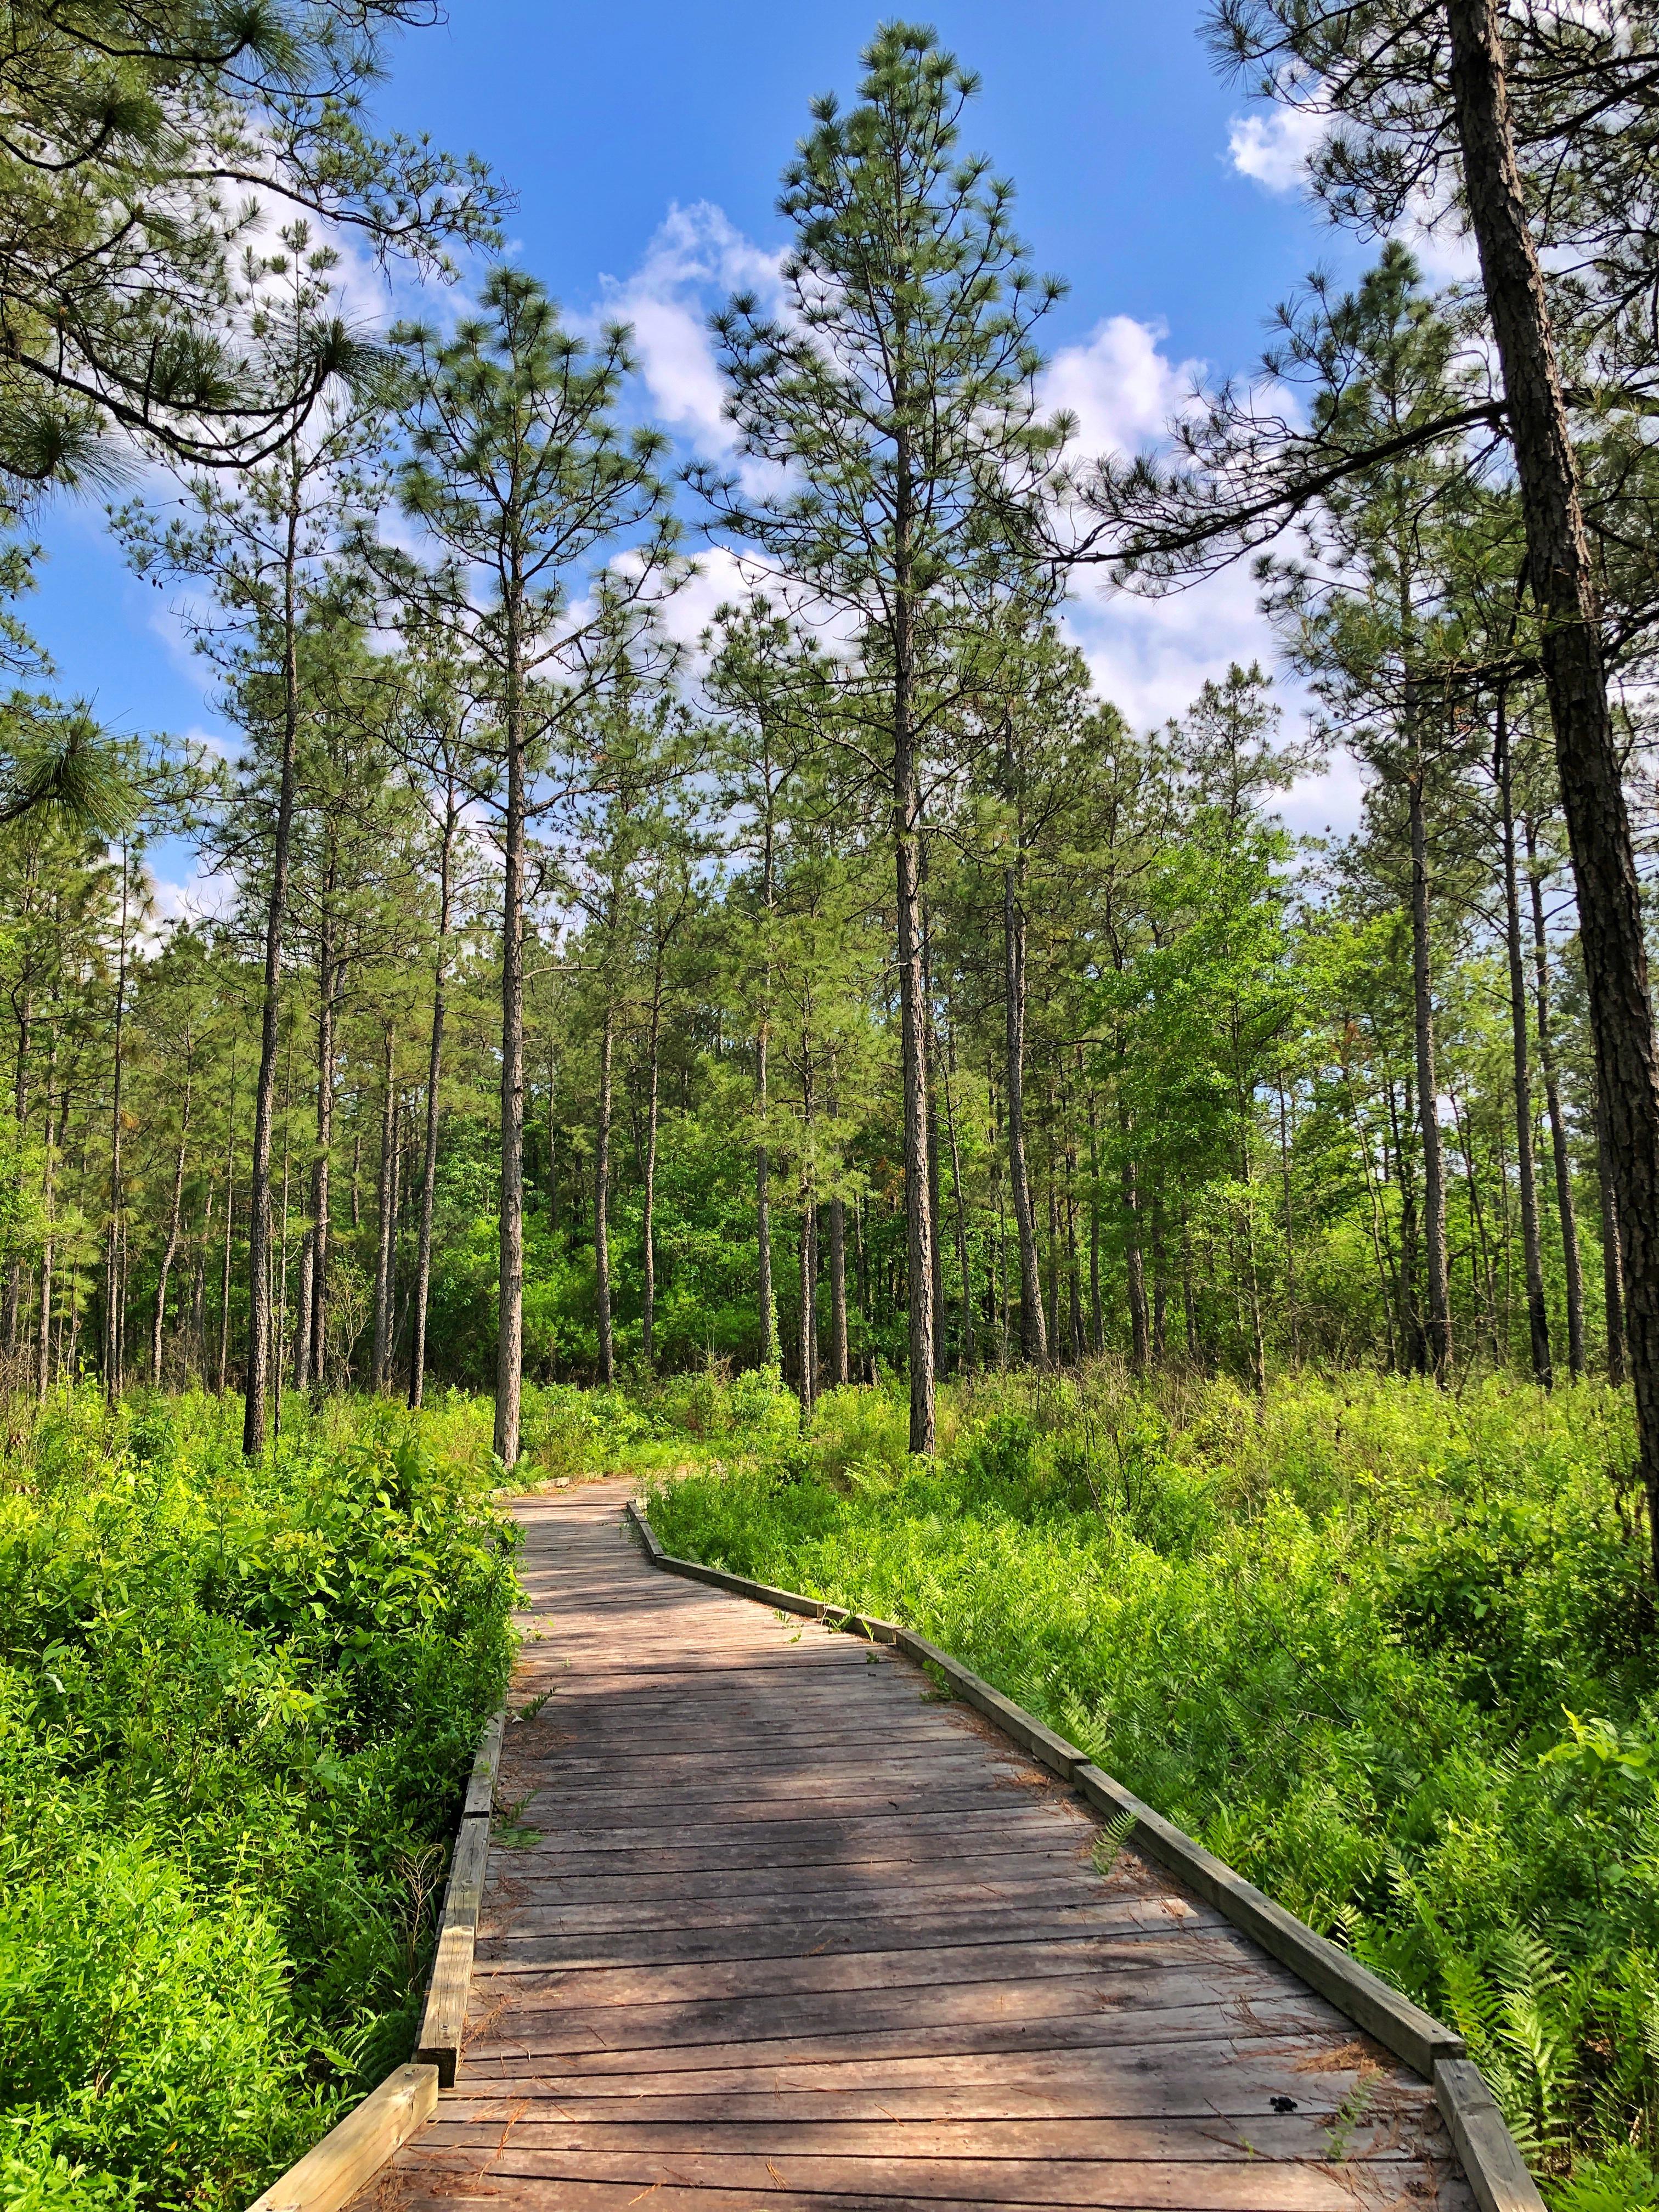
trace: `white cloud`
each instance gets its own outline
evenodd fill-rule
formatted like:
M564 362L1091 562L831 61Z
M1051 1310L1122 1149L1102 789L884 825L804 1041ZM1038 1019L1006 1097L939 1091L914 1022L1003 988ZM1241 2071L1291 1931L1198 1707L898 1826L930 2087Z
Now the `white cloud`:
M150 883L152 899L148 939L152 949L160 946L168 926L182 922L192 923L228 915L234 906L235 885L228 873L213 872L181 840L169 839L153 854Z
M1267 111L1234 117L1230 120L1228 149L1234 169L1275 194L1287 194L1299 189L1305 181L1310 159L1326 136L1328 119L1295 102L1280 102Z
M699 202L687 207L673 204L636 270L626 278L602 277L600 300L603 316L631 324L642 376L658 419L674 431L702 459L720 459L731 455L735 441L733 428L723 415L725 392L708 325L708 313L734 290L754 290L769 307L777 304L780 258L751 242L714 204Z
M1060 349L1045 374L1042 395L1046 409L1066 410L1076 416L1079 428L1072 449L1081 458L1112 453L1126 455L1150 444L1162 444L1170 419L1184 409L1204 364L1192 360L1173 363L1158 349L1166 328L1119 314L1101 321L1083 344Z
M1409 217L1395 228L1394 235L1409 247L1427 283L1435 287L1467 284L1478 278L1480 271L1478 252L1463 221L1454 210L1431 208L1425 203L1414 206Z
M1087 661L1098 693L1116 706L1133 730L1151 732L1186 711L1206 680L1221 680L1231 664L1258 661L1273 677L1287 734L1302 729L1309 702L1301 684L1281 667L1270 625L1257 605L1255 588L1242 563L1183 592L1153 599L1084 583L1061 616L1061 628ZM1337 752L1319 773L1303 778L1279 803L1276 810L1297 834L1348 833L1358 825L1363 790L1362 774L1350 756Z

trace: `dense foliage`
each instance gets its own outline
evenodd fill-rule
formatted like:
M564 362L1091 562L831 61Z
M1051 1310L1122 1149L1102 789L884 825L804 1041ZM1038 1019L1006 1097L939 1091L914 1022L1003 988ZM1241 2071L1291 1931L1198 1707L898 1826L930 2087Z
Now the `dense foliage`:
M1467 0L1212 0L1212 41L1314 130L1310 185L1376 258L1349 288L1319 275L1279 310L1258 374L1193 396L1154 454L1079 453L1042 348L1062 284L1030 266L1006 181L967 141L977 82L922 24L877 30L852 104L819 98L784 176L782 248L710 326L730 440L691 465L640 407L628 330L568 327L530 271L470 269L468 313L365 332L343 234L434 274L495 234L505 199L480 167L370 131L364 94L420 0L13 0L0 77L8 246L0 315L0 665L39 688L0 702L0 1351L4 1904L0 1904L0 2188L27 2203L228 2203L399 2048L459 1765L504 1669L507 1560L475 1465L672 1467L702 1451L726 1462L662 1497L665 1534L768 1573L909 1613L1467 2029L1534 2158L1580 2212L1649 2190L1659 2030L1651 1638L1659 1534L1659 1109L1644 896L1654 811L1654 9ZM41 487L132 482L110 525L141 576L177 586L234 746L114 742L62 696L13 610L36 558L21 526ZM1066 592L1090 573L1158 592L1243 557L1311 715L1286 730L1270 671L1194 669L1189 707L1160 729L1130 728L1078 649ZM1345 752L1364 793L1350 836L1293 837L1284 794ZM149 866L162 839L191 848L211 910L160 924ZM733 559L740 602L690 594L693 528ZM1439 284L1406 242L1432 217L1480 274ZM430 1378L495 1397L448 1407L403 1430Z
M292 1421L264 1466L244 1466L226 1407L207 1398L134 1398L111 1412L96 1392L79 1392L12 1428L0 1468L0 2199L31 2210L238 2207L409 2051L459 1795L483 1717L500 1700L508 1664L512 1557L481 1474L473 1411L434 1412L420 1426L341 1407Z
M1227 1382L1172 1377L1149 1388L1096 1368L1074 1379L976 1381L941 1403L945 1447L932 1466L906 1458L902 1402L866 1389L827 1396L805 1442L732 1437L714 1446L724 1464L654 1486L652 1522L668 1548L915 1626L1066 1735L1143 1797L1463 2032L1539 2172L1574 2180L1557 2201L1580 2212L1659 2202L1651 2159L1659 2094L1659 1711L1632 1494L1616 1476L1629 1455L1628 1403L1590 1387L1563 1401L1494 1379L1457 1401L1407 1380L1279 1378L1260 1404Z

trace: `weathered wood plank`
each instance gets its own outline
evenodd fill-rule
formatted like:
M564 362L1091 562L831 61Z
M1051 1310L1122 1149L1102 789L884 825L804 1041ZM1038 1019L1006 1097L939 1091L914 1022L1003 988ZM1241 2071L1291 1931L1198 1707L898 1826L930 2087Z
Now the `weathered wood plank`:
M489 1821L487 1816L464 1820L451 1863L437 1946L415 2054L416 2063L435 2066L444 2088L453 2082L465 2023L480 1909L488 1862Z
M398 2068L300 2160L252 2202L248 2212L337 2212L434 2112L440 2088L436 2068L424 2063Z
M1356 2206L1421 2205L1422 2196L1405 2193L1412 2164L1389 2162L1379 2175L1376 2161L1319 2166L1249 2159L1093 2162L1058 2160L891 2160L775 2154L519 2151L510 2133L499 2148L485 2141L471 2154L433 2147L423 2163L459 2176L487 2172L496 2189L513 2182L512 2200L521 2203L520 2180L621 2182L637 2191L658 2191L669 2183L740 2192L745 2207L768 2185L812 2196L842 2194L865 2203L880 2197L912 2204L951 2200L968 2204L994 2203L1122 2209L1143 2212L1356 2212Z
M1207 1903L1129 1848L1106 1877L1091 1862L1098 1826L1067 1787L1084 1755L956 1668L965 1704L940 1703L889 1626L868 1645L793 1606L776 1613L654 1570L617 1529L618 1485L525 1504L526 1621L495 1794L535 1839L491 1855L474 1945L465 2044L455 2027L457 2081L389 2176L401 2212L484 2203L520 2212L833 2212L1084 2204L1166 2212L1356 2212L1382 2205L1471 2212L1432 2094Z
M507 2126L515 2156L547 2153L702 2154L727 2159L899 2160L919 2162L1048 2160L1097 2166L1125 2162L1274 2160L1316 2165L1409 2160L1417 2150L1401 2144L1398 2109L1342 2125L1316 2112L1114 2116L908 2119L878 2113L857 2119L805 2118L755 2119L725 2114L675 2121L653 2115L595 2121L558 2116L547 2102L474 2117L446 2110L428 2125L422 2141L430 2150L480 2148L489 2131ZM1419 2126L1434 2127L1432 2097L1425 2094L1410 2109Z
M514 1882L511 1911L514 1934L540 1937L616 1936L645 1941L648 1931L742 1932L746 1940L812 1948L826 1925L834 1925L844 1948L856 1948L850 1939L854 1928L908 1923L906 1941L928 1941L938 1929L983 1923L1027 1940L1046 1940L1049 1929L1078 1921L1093 1924L1147 1923L1154 1918L1188 1927L1224 1924L1213 1909L1182 1898L1104 1893L1081 1869L1063 1867L1042 1881L963 1886L952 1893L903 1881L762 1896L740 1905L726 1904L721 1893L659 1902L580 1904L542 1899L544 1885Z
M1304 2038L1309 2049L1339 2048L1352 2030L1322 2000L1257 1992L1248 2000L1199 1996L1188 1984L1161 2002L1155 1981L1129 2002L1103 2008L1067 1984L1040 1984L1041 2002L1007 2004L988 2017L982 2003L952 2009L938 2001L915 2005L878 1998L866 2014L848 2001L827 2017L817 2007L805 2021L799 2007L710 2008L714 2016L690 2017L679 2008L661 2017L647 2014L599 2015L613 2039L605 2043L581 2014L505 2008L469 2040L468 2064L529 2063L584 2075L664 2074L705 2065L795 2065L844 2063L850 2056L889 2061L956 2055L984 2057L1139 2048L1192 2040L1224 2042L1255 2033Z

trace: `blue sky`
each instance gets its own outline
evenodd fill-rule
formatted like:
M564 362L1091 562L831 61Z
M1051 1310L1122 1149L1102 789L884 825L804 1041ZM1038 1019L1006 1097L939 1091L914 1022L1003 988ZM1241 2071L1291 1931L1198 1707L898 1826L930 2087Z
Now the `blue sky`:
M879 18L866 5L714 0L453 0L450 23L403 40L376 104L383 122L484 156L518 194L512 250L579 317L617 311L635 320L645 371L636 404L669 424L684 452L718 451L722 433L702 319L732 284L763 272L785 236L775 209L777 179L817 91L853 92L859 51ZM1021 222L1038 266L1066 277L1072 290L1048 323L1054 394L1079 412L1087 447L1146 442L1179 399L1194 363L1214 374L1249 369L1270 308L1316 263L1352 264L1354 248L1333 234L1296 191L1296 132L1216 75L1200 41L1196 0L954 0L922 15L983 82L964 136L1017 182ZM65 688L90 697L110 727L220 732L209 685L157 591L128 574L96 507L58 505L40 526L49 557L27 617L57 660ZM1173 712L1231 657L1266 649L1243 575L1151 610L1082 592L1073 624L1105 689L1140 724ZM1310 829L1352 815L1352 782L1340 779L1297 796L1291 817ZM382 307L365 270L351 288L358 313ZM717 567L705 586L710 601L725 589Z

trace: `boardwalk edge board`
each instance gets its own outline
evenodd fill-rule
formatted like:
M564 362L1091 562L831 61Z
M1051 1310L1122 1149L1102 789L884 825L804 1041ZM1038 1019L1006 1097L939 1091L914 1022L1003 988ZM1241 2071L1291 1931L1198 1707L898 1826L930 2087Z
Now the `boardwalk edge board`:
M414 2058L416 2063L435 2065L442 2088L453 2086L461 2049L488 1856L491 1814L506 1719L504 1706L487 1725L473 1765L446 1887L438 1943Z
M626 1513L652 1565L683 1577L888 1646L942 1673L960 1696L1108 1818L1132 1817L1133 1847L1158 1861L1430 2083L1481 2212L1545 2212L1544 2203L1495 2101L1457 2033L1444 2026L1273 1900L1090 1761L1086 1755L927 1640L900 1626L672 1555L663 1548L643 1511L630 1501Z
M398 2068L289 2171L256 2199L248 2212L337 2212L435 2110L440 2081L435 2065L411 2063Z
M398 2067L251 2205L246 2212L338 2212L435 2111L440 2087L453 2086L461 2039L487 1855L489 1822L506 1717L504 1707L486 1725L471 1773L446 1890L440 1939L421 2029L421 2043L410 2063Z

